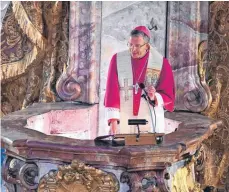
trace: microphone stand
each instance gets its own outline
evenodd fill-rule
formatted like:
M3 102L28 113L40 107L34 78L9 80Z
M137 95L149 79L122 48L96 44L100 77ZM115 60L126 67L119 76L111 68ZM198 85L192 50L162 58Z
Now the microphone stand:
M148 96L145 95L147 94L142 94L142 96L140 97L142 97L146 100L148 108L149 108L151 120L152 123L153 133L155 133L156 128L153 122L154 122L153 120L151 108L150 110L150 103L153 107L154 109L155 105L155 102L150 100ZM155 121L156 121L156 115L155 117ZM154 112L155 114L155 111Z

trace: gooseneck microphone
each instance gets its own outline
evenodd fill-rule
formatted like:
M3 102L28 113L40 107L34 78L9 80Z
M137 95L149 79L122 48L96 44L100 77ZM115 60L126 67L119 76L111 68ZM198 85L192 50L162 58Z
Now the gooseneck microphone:
M153 133L156 133L156 115L154 107L155 107L155 101L150 99L149 95L148 97L148 93L145 89L145 87L144 83L140 83L139 86L144 92L144 94L142 96L146 101L148 105L149 110L152 123L152 129ZM155 120L155 125L154 123L152 115L152 112L150 106L151 104L153 107L154 114Z
M145 89L145 87L144 83L140 83L139 86L144 92L144 93L148 100L150 104L154 107L155 107L155 100L151 100L149 96L148 97L148 93Z

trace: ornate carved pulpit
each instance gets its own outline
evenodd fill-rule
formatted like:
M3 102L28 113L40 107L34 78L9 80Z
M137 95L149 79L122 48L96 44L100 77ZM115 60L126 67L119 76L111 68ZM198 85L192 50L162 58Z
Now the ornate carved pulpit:
M218 115L228 126L228 82L228 78L224 79L222 74L228 74L227 60L228 46L228 28L224 26L228 13L228 3L216 2L209 7L207 2L84 2L47 2L23 2L13 1L6 13L3 24L2 37L2 61L1 65L2 101L2 112L5 116L1 119L1 146L5 149L6 156L2 168L2 176L5 187L9 191L42 192L49 191L64 192L87 191L106 192L110 191L131 192L152 191L156 192L179 191L200 191L214 179L215 167L206 171L210 175L207 179L203 177L204 163L208 156L214 154L205 149L212 147L210 138L214 137L216 129L222 124L222 120L214 120L201 114L205 109L205 113L215 118L220 100L220 92L224 90L223 96L225 103ZM111 56L114 52L124 50L129 31L139 22L148 26L152 34L151 42L158 50L162 54L167 56L172 66L176 84L176 111L172 113L165 112L167 133L163 138L163 143L147 145L114 145L109 141L94 141L95 137L105 135L107 129L103 111L103 101L108 63ZM211 97L211 92L205 80L208 33L211 41L210 51L212 58L209 74L216 69L215 81L216 90ZM227 147L228 130L222 128L221 139ZM222 161L217 159L217 165L228 167L227 157L223 155ZM208 32L208 12L211 12L212 23ZM224 173L219 171L220 176L214 184L216 187L219 178L225 178ZM217 51L223 53L221 57L215 56ZM220 60L222 67L216 67Z
M93 140L78 140L52 134L47 134L31 129L26 128L29 117L34 117L43 113L49 113L54 107L55 110L62 109L64 105L66 110L70 110L74 111L77 107L70 103L50 104L44 104L40 103L23 110L15 112L5 116L2 120L2 133L1 137L2 147L6 149L6 153L7 157L2 168L3 172L3 178L9 190L14 189L28 191L38 190L39 192L54 189L57 191L77 191L80 189L84 191L169 191L172 189L172 179L178 169L189 163L193 174L197 173L201 160L201 142L209 137L220 124L220 121L213 121L203 115L184 112L166 113L166 117L172 120L180 122L175 132L165 135L162 143L158 145L128 146L113 146L108 143L100 143Z

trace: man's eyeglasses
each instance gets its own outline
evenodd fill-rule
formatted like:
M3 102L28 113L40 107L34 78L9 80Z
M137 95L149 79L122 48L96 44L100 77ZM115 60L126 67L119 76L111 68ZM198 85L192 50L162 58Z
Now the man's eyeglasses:
M146 43L142 45L134 45L128 42L127 45L129 48L129 49L133 49L134 48L139 49L145 45L148 43Z

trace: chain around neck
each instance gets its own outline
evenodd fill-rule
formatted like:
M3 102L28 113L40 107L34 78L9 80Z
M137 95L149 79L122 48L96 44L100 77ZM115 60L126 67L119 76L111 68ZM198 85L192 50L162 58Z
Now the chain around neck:
M137 80L136 82L135 80L135 84L138 83L139 83L139 81L145 68L146 67L148 62L148 58L147 58L142 70ZM131 62L133 74L135 78L135 72L133 68L133 63ZM134 78L133 77L133 79L134 79Z

